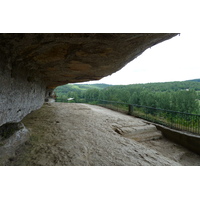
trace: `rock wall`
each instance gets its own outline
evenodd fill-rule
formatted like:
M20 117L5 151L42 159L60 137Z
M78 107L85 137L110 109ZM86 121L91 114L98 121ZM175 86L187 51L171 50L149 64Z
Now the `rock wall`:
M43 105L46 91L46 87L43 81L39 78L38 74L34 74L29 70L25 68L19 68L16 66L12 66L11 62L1 55L3 55L1 52L0 67L0 122L0 126L6 123L15 123L19 122L29 113L33 110L35 110L39 108Z

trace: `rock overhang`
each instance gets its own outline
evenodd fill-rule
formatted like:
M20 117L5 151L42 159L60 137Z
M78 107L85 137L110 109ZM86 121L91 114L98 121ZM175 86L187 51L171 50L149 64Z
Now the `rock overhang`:
M121 34L113 33L99 34L97 33L93 34L89 33L83 34L79 33L53 34L42 34L38 33L30 34L0 34L0 125L11 123L18 123L28 114L32 111L40 108L43 104L45 98L52 94L52 90L57 86L69 83L83 82L91 80L98 80L119 70L129 62L141 54L147 49L157 44L178 35L175 33L127 33Z
M69 83L83 82L91 80L98 80L119 70L129 62L141 54L147 49L157 44L178 35L175 33L126 33L122 34L114 33L107 33L103 34L93 33L82 33L50 34L46 33L42 34L36 33L34 34L0 34L0 49L8 60L12 63L12 73L14 74L20 71L28 70L30 72L29 81L39 78L43 80L47 88L54 88L57 86Z

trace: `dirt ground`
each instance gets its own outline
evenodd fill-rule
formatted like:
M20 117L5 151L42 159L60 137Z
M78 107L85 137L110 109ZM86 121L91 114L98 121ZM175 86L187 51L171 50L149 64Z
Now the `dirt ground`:
M154 127L146 123L142 120L104 108L97 106L84 104L62 103L47 103L40 109L33 112L24 118L23 123L30 132L31 136L29 140L21 147L18 150L15 157L12 157L6 165L17 166L95 166L111 166L115 165L120 166L122 165L127 166L160 166L164 165L173 166L177 165L200 166L200 156L184 148L179 145L169 141L161 136L144 139L144 133L140 142L123 136L132 130L131 134L137 134L150 131L153 135L158 136L159 134L156 130L154 135L153 133Z

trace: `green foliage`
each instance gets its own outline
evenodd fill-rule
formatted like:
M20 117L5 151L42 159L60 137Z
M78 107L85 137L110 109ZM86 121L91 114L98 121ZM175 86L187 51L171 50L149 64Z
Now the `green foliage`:
M57 101L63 102L67 102L67 98L74 98L73 102L94 102L101 99L102 100L115 101L152 107L189 113L198 114L200 113L199 105L200 95L200 82L190 81L183 81L181 82L152 83L144 84L120 85L113 86L104 84L96 84L92 85L86 84L70 84L59 87L55 89L57 96Z
M74 100L70 101L71 102L79 102L84 103L87 98L87 102L90 99L98 99L99 97L99 90L106 88L111 86L112 85L104 84L68 84L66 85L60 86L55 89L56 97L57 95L56 101L59 102L69 102L67 99L70 98L74 98Z

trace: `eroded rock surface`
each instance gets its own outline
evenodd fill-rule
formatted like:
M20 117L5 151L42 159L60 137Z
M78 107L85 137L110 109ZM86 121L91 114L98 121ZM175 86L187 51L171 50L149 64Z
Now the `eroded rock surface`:
M5 163L15 157L15 153L17 149L29 139L29 135L28 131L24 126L22 123L14 123L12 124L6 124L1 127L0 128L0 165L5 165Z
M27 77L31 81L38 77L33 73L37 72L42 75L42 77L45 82L47 87L54 87L68 83L80 82L92 80L97 80L122 68L126 64L138 56L143 52L150 47L173 37L178 34L163 33L161 34L142 34L139 33L135 34L0 34L0 48L3 58L10 64L9 68L14 76L20 69L21 74L23 69L29 69L33 74Z
M61 166L65 165L78 166L89 166L93 165L104 166L123 165L127 166L154 165L179 165L181 164L164 156L159 152L151 149L142 145L136 141L125 137L116 132L113 125L119 124L119 126L124 126L132 124L132 127L142 127L144 129L152 131L152 127L139 119L109 110L101 107L83 104L51 103L53 104L45 104L41 109L30 114L23 120L23 122L29 130L31 135L30 141L19 150L17 156L6 165L57 165Z

